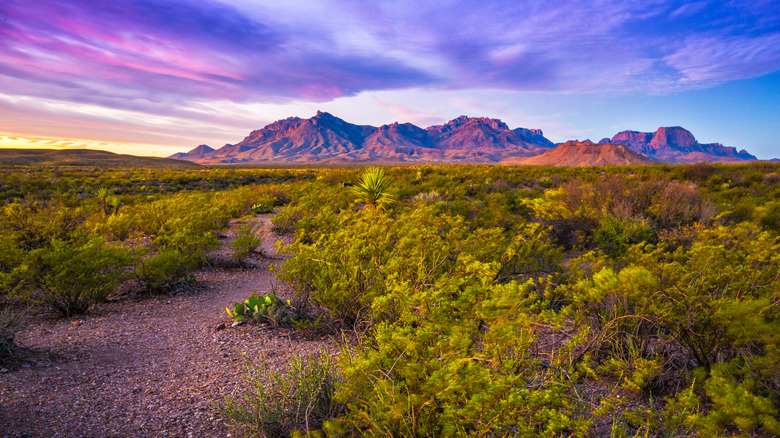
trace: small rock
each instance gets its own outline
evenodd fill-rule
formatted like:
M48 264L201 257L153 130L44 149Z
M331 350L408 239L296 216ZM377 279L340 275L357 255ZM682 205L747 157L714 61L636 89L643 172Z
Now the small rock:
M226 324L223 322L216 326L215 331L225 330L224 329L226 328Z
M236 321L232 323L231 327L237 327L242 325L245 324L245 321Z

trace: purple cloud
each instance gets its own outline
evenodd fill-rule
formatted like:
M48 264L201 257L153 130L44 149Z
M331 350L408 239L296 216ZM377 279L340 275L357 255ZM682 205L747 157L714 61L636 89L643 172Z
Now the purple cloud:
M595 92L661 92L710 86L719 82L762 75L780 69L780 51L776 50L780 27L777 0L722 3L669 1L563 0L553 7L543 2L486 0L478 3L460 0L421 3L409 0L378 2L330 0L264 4L243 0L204 1L98 0L4 0L0 7L0 92L164 113L189 101L286 102L294 100L325 101L370 90L386 90L419 87L451 89L501 89L572 93Z
M321 51L307 52L295 34L278 25L272 27L248 18L229 6L205 2L155 2L144 0L105 2L85 0L68 1L40 0L32 5L27 1L8 0L0 6L0 17L4 25L0 31L0 87L7 90L13 81L24 81L29 84L23 92L65 99L77 99L86 93L92 103L105 94L108 100L125 100L125 91L132 90L134 98L154 101L198 98L240 100L281 100L292 98L327 100L366 89L403 87L433 81L429 75L376 55L362 57Z

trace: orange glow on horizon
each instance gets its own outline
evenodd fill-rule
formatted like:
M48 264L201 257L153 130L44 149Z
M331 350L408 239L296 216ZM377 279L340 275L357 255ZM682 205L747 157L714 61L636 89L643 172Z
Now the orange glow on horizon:
M140 156L166 157L182 150L182 148L173 146L135 143L116 143L87 139L60 137L34 136L4 133L0 133L0 148L7 149L13 148L24 149L85 149L102 150L120 154L126 154Z

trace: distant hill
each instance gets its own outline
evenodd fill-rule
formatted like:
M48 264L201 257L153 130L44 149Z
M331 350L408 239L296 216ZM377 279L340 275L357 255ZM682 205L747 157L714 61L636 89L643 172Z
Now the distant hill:
M193 149L186 153L176 153L167 158L173 159L180 160L191 160L196 159L201 157L214 151L214 149L204 144L202 144L197 147Z
M105 166L128 167L153 167L182 168L199 167L199 165L191 162L166 158L144 157L112 153L107 151L86 149L0 149L0 165L50 165L73 166Z
M635 152L624 145L618 144L597 144L590 142L566 142L540 155L532 157L506 160L505 164L513 164L551 166L567 166L571 167L580 166L654 164L656 161Z
M749 160L756 160L756 157L743 150L738 151L733 147L727 147L718 143L700 144L690 132L680 127L661 127L654 133L648 133L633 131L624 131L617 134L610 139L604 139L599 143L614 143L626 145L634 151L662 162L677 164L700 162L706 161L713 162L743 162Z
M307 119L293 117L275 122L259 130L253 131L242 141L234 145L229 144L211 152L202 145L185 154L177 154L170 157L189 160L203 164L250 163L298 163L395 162L451 162L496 163L510 157L525 157L539 154L554 146L539 130L520 128L512 130L504 123L498 119L459 117L443 125L433 126L423 129L409 123L401 124L395 123L379 127L352 124L328 113L318 112L314 117Z

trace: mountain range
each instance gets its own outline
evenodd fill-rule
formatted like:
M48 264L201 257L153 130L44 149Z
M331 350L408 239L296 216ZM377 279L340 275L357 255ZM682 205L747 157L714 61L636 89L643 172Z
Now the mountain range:
M461 116L444 124L421 128L410 123L394 123L378 127L352 124L330 114L319 111L314 117L307 119L292 117L272 123L261 129L253 131L239 143L225 145L217 150L203 144L186 153L173 154L170 158L205 164L310 163L386 162L486 163L565 165L646 164L654 162L685 163L699 161L738 162L757 159L745 151L719 144L699 144L690 132L680 127L659 128L655 133L624 131L597 144L577 141L556 145L544 136L540 129L511 128L499 119Z

